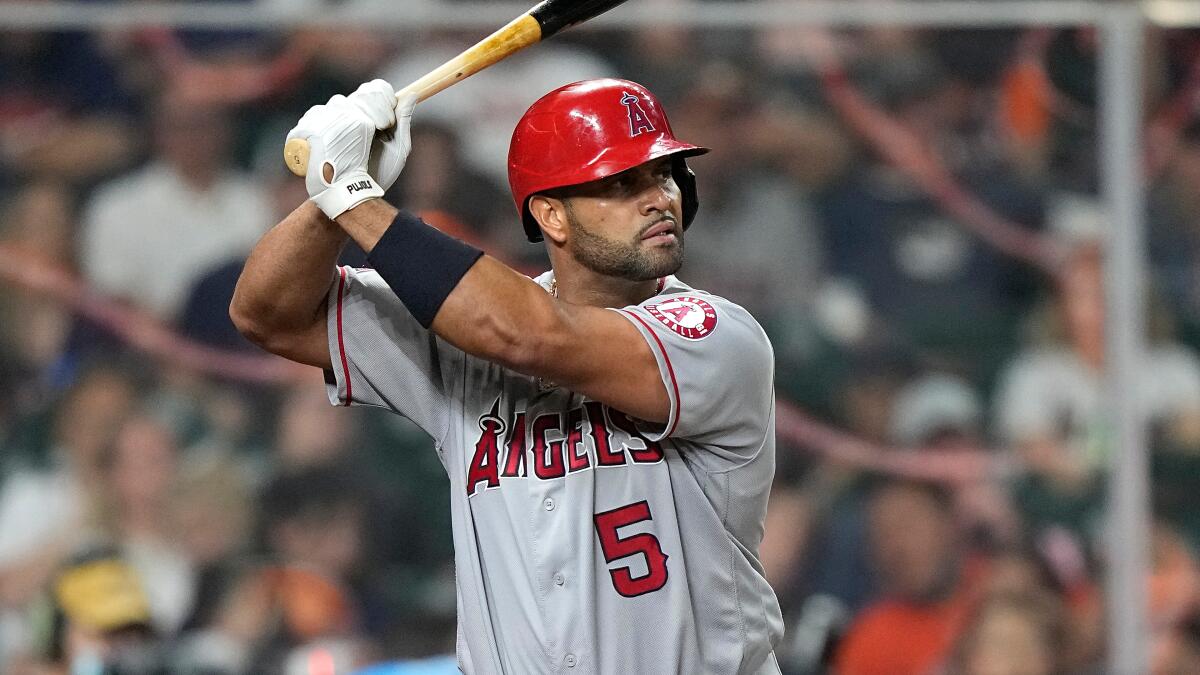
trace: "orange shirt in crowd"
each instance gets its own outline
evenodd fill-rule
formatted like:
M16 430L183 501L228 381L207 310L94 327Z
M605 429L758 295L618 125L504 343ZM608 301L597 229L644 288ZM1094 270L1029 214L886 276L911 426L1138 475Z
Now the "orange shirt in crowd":
M969 617L985 574L985 566L976 561L967 565L967 570L955 593L944 601L932 603L918 603L902 600L883 600L865 609L854 623L838 647L834 660L834 672L840 675L927 675L938 672L948 658Z

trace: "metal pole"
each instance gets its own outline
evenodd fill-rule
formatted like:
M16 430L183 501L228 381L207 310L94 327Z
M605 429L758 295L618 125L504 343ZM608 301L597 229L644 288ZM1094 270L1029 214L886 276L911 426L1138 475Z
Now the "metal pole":
M1105 260L1107 316L1107 405L1114 428L1105 542L1108 563L1107 592L1109 618L1109 669L1116 675L1139 675L1148 672L1149 656L1146 581L1148 575L1150 510L1145 425L1136 394L1144 347L1143 285L1146 272L1143 245L1144 199L1141 144L1143 40L1144 22L1137 5L1112 3L1103 20L1100 71L1103 193L1112 219Z

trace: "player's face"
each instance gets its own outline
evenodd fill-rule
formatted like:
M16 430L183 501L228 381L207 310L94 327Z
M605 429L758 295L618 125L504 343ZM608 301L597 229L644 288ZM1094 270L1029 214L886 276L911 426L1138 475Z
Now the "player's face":
M680 191L673 178L671 160L667 156L603 179L573 188L570 197L564 200L569 227L568 248L578 262L595 272L637 281L656 279L676 272L682 264L683 250L682 208Z

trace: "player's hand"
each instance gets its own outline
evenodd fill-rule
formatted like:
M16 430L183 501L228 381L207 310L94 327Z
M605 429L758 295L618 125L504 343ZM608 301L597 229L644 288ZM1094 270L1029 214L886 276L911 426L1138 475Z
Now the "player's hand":
M368 172L386 192L393 185L402 171L411 148L411 117L418 98L415 93L407 94L397 103L396 93L388 82L377 78L360 86L348 99L368 116L380 131L373 142L368 163Z
M345 96L336 95L325 104L312 107L288 134L286 139L301 138L309 142L310 154L305 180L309 196L329 218L334 219L346 211L369 199L383 196L385 190L369 175L367 166L376 132L379 128L373 117Z

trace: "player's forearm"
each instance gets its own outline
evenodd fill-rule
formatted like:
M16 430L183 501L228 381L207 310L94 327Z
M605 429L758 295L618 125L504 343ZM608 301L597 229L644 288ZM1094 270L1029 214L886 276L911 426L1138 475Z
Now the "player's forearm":
M303 330L324 319L324 309L329 289L334 278L336 261L347 240L346 235L310 202L305 202L272 229L260 240L251 253L236 286L230 311L235 324L249 338L260 344L272 334Z
M399 211L383 199L371 199L346 212L342 216L338 217L336 225L349 237L353 239L364 251L370 254Z

